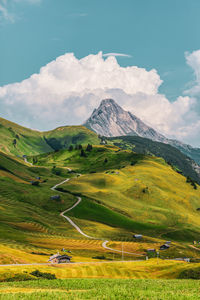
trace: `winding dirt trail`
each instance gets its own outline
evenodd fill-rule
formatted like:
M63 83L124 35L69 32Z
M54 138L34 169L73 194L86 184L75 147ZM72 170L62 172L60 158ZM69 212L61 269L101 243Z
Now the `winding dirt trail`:
M60 216L61 216L67 220L80 234L88 238L98 240L102 240L102 247L107 250L114 251L112 252L117 252L127 254L138 256L143 256L145 255L141 254L129 252L124 251L115 249L112 248L107 246L108 240L103 240L105 239L90 236L83 232L80 227L76 224L67 216L64 214L70 211L78 205L82 200L82 198L77 196L77 202L71 207L67 209L61 213L60 212ZM69 178L57 184L51 188L51 190L56 191L56 188L61 185L69 181L70 180ZM77 175L81 176L81 174L79 174ZM60 190L59 192L61 192Z
M102 243L102 247L107 250L109 250L113 252L115 252L127 254L138 256L144 256L144 255L136 253L128 252L120 250L115 249L107 246L107 244L110 242L107 240L105 240L101 238L98 238L90 236L83 232L79 226L72 221L73 220L64 214L70 211L78 205L82 200L82 198L77 196L77 202L71 207L60 213L60 217L61 216L67 220L81 235L86 237L90 239L100 240L104 241ZM70 178L68 178L63 181L57 184L50 188L52 191L56 191L62 193L62 191L60 191L56 190L56 188L70 180ZM33 166L33 164L27 161L26 156L24 159L25 163L29 164L29 165ZM77 174L77 177L81 176L81 174ZM72 170L70 168L66 168L70 171Z

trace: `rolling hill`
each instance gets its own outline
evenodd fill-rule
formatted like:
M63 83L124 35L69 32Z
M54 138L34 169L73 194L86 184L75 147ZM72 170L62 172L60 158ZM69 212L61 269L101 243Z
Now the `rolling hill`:
M37 131L26 128L1 118L0 119L0 150L5 153L21 157L25 155L36 155L44 153L49 153L63 149L67 149L72 145L85 145L90 144L97 145L101 143L102 139L97 136L97 134L83 126L63 126L50 131L42 132ZM122 137L112 140L112 138L107 142L115 144L123 149L132 149L134 152L152 154L156 156L162 157L167 161L179 169L185 176L189 176L196 182L200 183L200 168L196 163L186 156L176 148L164 143L159 143L154 141L139 137L127 136L129 137Z
M103 139L109 144L113 144L123 149L131 150L136 153L151 155L158 157L162 157L168 164L173 166L175 170L181 172L184 176L188 176L192 178L196 182L200 183L200 167L190 158L184 154L176 148L168 144L153 141L149 139L136 136L123 136L119 137L112 137Z
M133 252L137 251L144 253L149 246L159 248L164 239L169 238L174 241L174 245L166 255L177 256L182 251L187 255L198 257L198 251L189 248L188 243L199 237L199 213L196 209L200 206L200 191L198 185L196 190L191 184L186 182L186 178L172 169L163 159L135 153L128 150L124 150L112 145L97 145L88 151L83 147L85 155L81 157L81 149L62 150L27 158L35 162L35 166L27 166L22 160L0 153L0 249L1 263L22 262L45 262L49 254L64 248L72 250L74 260L83 261L106 253L107 258L113 257L111 253L102 248L102 238L112 240L111 247L118 248L120 240L126 241L125 246ZM68 223L59 216L60 212L75 204L77 194L82 196L82 202L67 214L86 233L101 239L91 241L84 238ZM53 185L62 181L67 177L71 178L68 184L64 184L58 188L62 191L60 201L51 200L50 196L59 193L50 189ZM133 241L133 233L141 232L145 237L142 244ZM34 186L29 182L39 180L39 186ZM82 172L82 176L77 175Z
M188 244L199 237L200 229L199 213L196 209L200 207L200 193L199 186L192 181L188 181L180 172L194 179L192 170L187 157L173 147L138 137L99 138L95 133L82 126L67 126L43 133L31 130L5 120L1 119L0 133L1 137L0 170L0 262L4 263L17 262L45 262L48 255L64 247L72 250L74 259L80 261L89 259L104 254L110 259L113 255L101 247L102 239L112 240L111 246L118 249L120 241L126 240L126 246L131 251L145 253L147 247L151 246L159 249L159 245L166 239L173 239L174 245L167 254L174 258L182 251L187 255L198 257L198 251L189 248ZM67 214L84 232L100 239L91 241L85 239L68 223L58 214L72 206L77 200L76 195L81 196L82 202ZM51 196L60 192L49 189L54 185L64 180L64 178L70 178L69 182L59 187L61 194L60 201L52 200ZM133 241L133 233L140 233L144 235L144 241L142 245ZM26 159L34 165L32 167L23 160L22 155L27 155ZM38 186L32 186L31 181L39 181ZM99 143L108 143L103 145Z
M72 144L85 144L89 143L98 144L99 140L95 133L82 126L70 126L60 127L53 130L52 131L42 132L37 131L26 128L2 118L0 118L0 151L8 154L17 156L30 155L35 155L69 147Z
M58 150L65 149L71 145L76 145L80 144L85 145L89 143L90 144L99 144L100 141L97 135L97 134L83 126L63 126L47 132L44 132L43 135L46 142L53 150Z
M194 187L191 182L187 182L185 177L177 172L161 158L154 157L142 154L138 154L128 150L122 150L115 146L108 145L106 146L95 146L91 151L85 151L85 156L81 156L80 150L64 151L51 153L47 156L43 155L37 156L37 165L48 165L60 167L68 166L77 172L83 174L82 176L72 179L67 183L62 185L62 191L70 192L73 194L80 194L85 197L81 205L70 212L71 215L77 218L85 218L91 221L97 221L113 227L120 227L129 231L136 231L149 236L171 238L176 240L191 241L198 237L200 224L199 213L197 209L200 205L200 193L199 186Z

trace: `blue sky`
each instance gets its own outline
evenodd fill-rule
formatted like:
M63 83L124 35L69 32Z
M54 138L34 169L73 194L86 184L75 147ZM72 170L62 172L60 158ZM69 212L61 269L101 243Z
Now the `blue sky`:
M2 22L0 29L1 44L0 51L0 85L23 80L39 70L42 66L59 56L67 52L74 52L76 56L80 58L92 53L96 53L100 51L126 53L132 55L132 58L118 58L121 66L136 65L147 69L156 68L164 82L160 89L172 100L182 92L186 85L192 78L192 70L185 64L184 52L199 49L200 43L199 31L200 25L200 0L170 0L166 1L158 0L83 0L46 0L36 1L35 5L30 5L29 1L24 0L17 3L8 0L7 6L14 18L14 22Z
M104 53L123 53L131 57L117 57L118 64L122 67L135 66L147 70L156 69L163 83L159 86L158 93L165 95L170 102L176 101L177 97L185 95L185 90L189 90L195 81L195 70L186 63L185 52L191 53L200 49L200 38L199 34L200 24L200 0L195 0L106 0L0 0L0 86L22 81L33 74L38 73L41 68L65 53L73 52L78 60L91 54L97 54L100 50ZM23 121L23 125L35 126L33 122ZM10 117L1 103L2 111L5 111L5 117ZM156 128L160 130L165 127L154 124ZM148 123L148 118L143 117ZM43 129L42 124L39 129ZM59 125L58 121L55 125Z

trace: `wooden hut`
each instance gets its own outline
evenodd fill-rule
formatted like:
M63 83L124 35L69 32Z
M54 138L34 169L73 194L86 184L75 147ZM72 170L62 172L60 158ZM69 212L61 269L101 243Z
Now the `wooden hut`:
M56 254L51 256L48 261L52 263L59 263L57 264L62 263L69 263L72 257L69 256L65 254L64 255L60 255L59 253Z

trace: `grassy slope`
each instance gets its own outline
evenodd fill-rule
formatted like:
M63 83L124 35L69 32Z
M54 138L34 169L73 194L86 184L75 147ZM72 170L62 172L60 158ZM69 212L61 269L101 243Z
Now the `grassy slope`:
M15 155L36 155L42 153L50 152L56 149L60 149L65 148L72 144L87 144L89 143L98 144L99 142L97 135L93 132L89 130L82 126L70 126L60 127L48 132L41 132L29 129L4 119L0 117L0 151L8 154Z
M50 253L54 253L63 248L71 249L74 261L94 260L92 258L105 252L101 245L102 241L88 241L81 236L70 224L61 217L59 217L59 213L71 206L77 200L72 194L61 194L61 202L51 201L49 196L59 194L50 190L50 188L57 183L61 182L64 178L53 174L51 168L43 167L30 167L3 153L0 153L0 263L46 262ZM80 220L80 225L82 229L93 233L93 235L102 237L102 231L107 238L107 236L116 236L118 231L111 227L99 223ZM34 180L39 176L41 177L41 182L39 187L32 186L29 181ZM68 169L63 169L62 173L64 177L69 177ZM40 253L46 253L46 256ZM122 231L123 235L127 234Z
M92 263L77 264L63 265L51 265L29 266L6 266L0 267L0 282L7 278L12 277L16 273L21 273L25 271L29 273L37 268L38 268L43 272L47 272L54 273L58 279L70 278L88 278L86 277L95 278L103 278L101 277L110 278L151 278L155 279L162 278L171 278L169 279L177 278L180 272L185 269L194 268L198 268L198 264L193 264L192 266L188 263L177 261L167 261L153 259L146 261L120 261L112 262Z
M119 151L118 147L106 146L96 146L92 151L87 153L87 157L80 157L80 151L63 151L43 156L38 157L38 164L48 164L61 166L68 165L81 173L87 173L79 178L75 178L61 187L73 193L75 191L87 197L82 204L71 212L74 216L93 220L97 218L99 222L105 223L114 226L118 223L118 227L127 228L133 232L138 232L150 235L185 241L191 241L198 239L200 222L199 214L196 210L200 205L200 193L199 186L196 191L189 183L186 183L186 178L176 172L160 158L144 156L135 154L129 151ZM98 202L91 204L87 199L89 199ZM107 163L104 162L107 157ZM112 210L114 210L111 217Z
M148 155L153 155L157 157L162 157L167 162L182 172L186 176L188 176L199 183L200 183L200 177L195 171L193 167L193 161L180 151L178 149L167 144L156 142L149 139L133 136L124 136L118 137L106 138L108 143L113 144L123 149L128 149L133 151L137 153L140 153Z
M91 152L86 151L84 146L84 150L87 157L81 157L81 150L75 150L71 151L63 150L57 152L53 152L48 154L42 154L34 157L38 161L34 164L38 165L51 166L55 165L59 167L63 167L68 166L81 173L89 173L99 171L109 170L111 169L122 168L131 163L135 163L141 159L143 159L144 155L132 153L131 151L121 150L118 147L109 145L105 146L98 145L94 146ZM33 162L33 157L30 157L28 159ZM104 160L107 159L107 162Z
M51 147L46 143L41 132L32 130L21 126L12 122L8 121L4 119L0 118L0 150L8 154L16 155L20 155L21 156L26 154L30 154L34 155L40 153L52 151ZM14 140L16 141L16 145L13 145Z
M36 255L30 252L44 252L48 254L64 248L73 250L73 256L75 260L83 261L106 251L101 248L101 241L84 241L83 237L65 221L58 214L73 204L76 200L72 194L63 193L59 203L49 200L50 196L56 193L49 189L54 184L63 180L63 178L52 173L52 165L63 167L61 175L65 177L72 176L71 182L61 187L72 192L78 192L84 195L83 200L70 214L83 231L93 236L117 241L125 239L131 243L127 247L134 253L137 248L140 253L145 253L145 249L152 247L159 248L164 238L169 237L176 241L183 240L189 242L199 234L199 216L195 209L199 204L199 188L195 191L190 184L186 184L183 176L173 171L162 159L149 157L135 154L129 151L123 151L113 146L95 146L91 152L85 151L88 157L80 157L80 150L67 151L65 150L37 156L37 167L26 166L18 161L4 154L0 154L0 204L1 262L46 261L48 256ZM198 256L198 252L185 246L181 248L181 244L175 244L177 251L172 250L171 257L180 256L182 249L189 256ZM140 232L147 235L148 244L144 244L140 247L133 241L132 232ZM68 166L84 174L80 178L68 173L67 166ZM41 177L40 187L33 187L29 182L39 176ZM152 240L151 236L157 237L156 243ZM113 247L119 247L116 242ZM45 167L38 166L42 163ZM111 254L106 254L108 259ZM46 178L47 182L41 182Z
M99 144L99 140L97 134L92 131L89 130L83 126L64 126L55 129L51 131L45 132L44 133L45 138L47 142L54 150L58 150L66 148L72 145L80 144L85 145L89 143L92 144Z
M79 236L67 222L63 222L63 218L59 217L59 213L72 205L76 201L75 197L69 194L62 195L60 202L50 200L50 196L58 193L50 191L50 187L64 179L55 175L47 168L33 168L26 166L4 154L0 153L0 263L19 262L46 261L47 257L42 257L35 255L31 255L31 252L39 253L44 252L50 253L62 247L65 243L66 238ZM41 238L55 240L54 247L44 247ZM32 186L30 183L31 180L35 180L39 175L42 179L39 187ZM56 239L64 239L59 244L59 248ZM67 176L67 169L65 171ZM48 181L43 182L44 179Z

